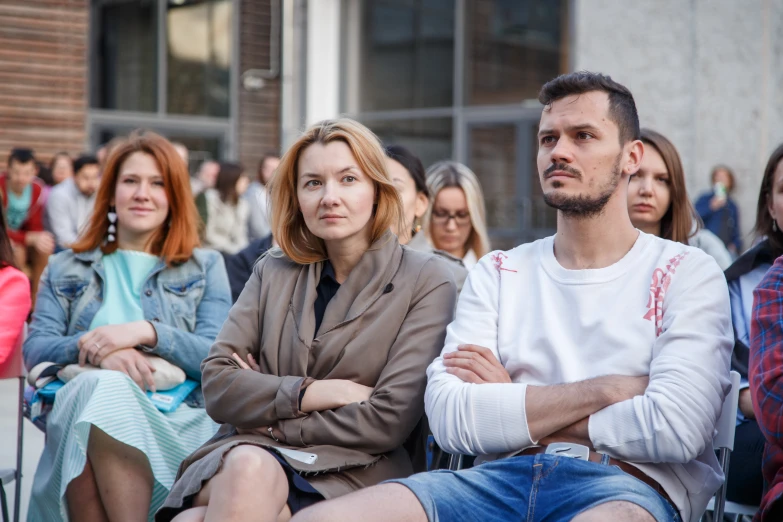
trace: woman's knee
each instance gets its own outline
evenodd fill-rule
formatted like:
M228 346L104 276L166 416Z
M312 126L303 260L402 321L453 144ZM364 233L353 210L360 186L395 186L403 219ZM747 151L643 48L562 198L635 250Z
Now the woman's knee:
M233 448L224 456L222 469L220 474L228 480L239 483L265 483L270 484L287 483L287 479L280 463L265 449L251 445L240 445Z

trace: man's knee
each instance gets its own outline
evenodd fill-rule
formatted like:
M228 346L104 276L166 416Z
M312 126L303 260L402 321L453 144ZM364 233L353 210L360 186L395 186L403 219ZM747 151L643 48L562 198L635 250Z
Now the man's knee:
M638 505L631 502L623 501L612 501L600 505L583 512L572 519L572 522L603 522L607 520L621 520L625 522L656 522L655 518L646 510Z
M412 522L427 522L426 515L416 496L405 486L398 484L383 484L365 489L331 500L321 502L296 514L291 522L344 522L373 520L378 521Z

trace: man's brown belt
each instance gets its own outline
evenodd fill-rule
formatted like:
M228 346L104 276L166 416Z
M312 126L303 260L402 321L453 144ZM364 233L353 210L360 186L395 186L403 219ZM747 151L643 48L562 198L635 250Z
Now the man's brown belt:
M669 496L659 483L645 474L637 468L627 463L610 457L608 463L610 465L616 466L623 471L648 485L668 501L670 505L676 509L675 505L671 500ZM548 447L544 446L528 448L522 451L520 455L533 455L545 453ZM603 454L590 450L588 461L596 463L602 463L603 459Z

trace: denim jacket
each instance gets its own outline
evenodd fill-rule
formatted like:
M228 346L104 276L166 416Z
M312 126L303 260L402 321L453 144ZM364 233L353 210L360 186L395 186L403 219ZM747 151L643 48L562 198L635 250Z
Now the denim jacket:
M183 369L188 377L201 382L201 362L207 355L231 307L231 294L223 259L218 252L196 248L190 259L184 264L168 267L162 260L155 266L142 287L141 304L145 319L150 321L156 331L158 342L150 351ZM53 362L59 364L69 364L78 362L78 339L87 332L94 317L102 304L104 279L103 255L99 248L90 252L78 253L67 250L52 256L40 280L36 304L28 336L24 344L24 359L28 369L41 362Z

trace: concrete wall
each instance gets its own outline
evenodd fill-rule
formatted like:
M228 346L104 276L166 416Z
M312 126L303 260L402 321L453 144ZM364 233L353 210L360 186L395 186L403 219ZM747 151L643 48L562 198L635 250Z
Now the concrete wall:
M653 2L628 2L624 0L574 0L574 68L605 72L631 89L636 99L642 124L665 134L678 146L685 167L689 192L692 199L708 187L710 167L718 163L729 164L737 175L736 199L741 208L741 226L745 233L752 228L761 176L769 154L783 139L783 3L776 0L659 0Z

